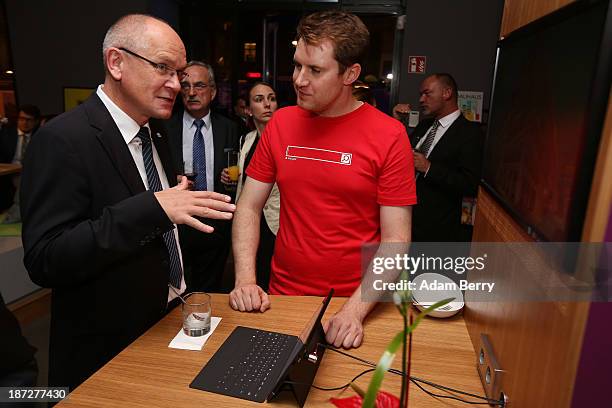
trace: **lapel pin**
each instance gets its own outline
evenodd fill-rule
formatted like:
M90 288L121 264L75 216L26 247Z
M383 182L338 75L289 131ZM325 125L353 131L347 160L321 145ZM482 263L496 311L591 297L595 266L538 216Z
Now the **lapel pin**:
M156 135L159 139L160 138L163 136L158 132L157 131Z

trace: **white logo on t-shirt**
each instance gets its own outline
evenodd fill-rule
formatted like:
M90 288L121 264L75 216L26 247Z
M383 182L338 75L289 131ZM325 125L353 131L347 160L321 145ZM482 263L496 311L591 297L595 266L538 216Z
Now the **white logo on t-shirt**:
M289 145L286 149L285 159L290 160L302 159L319 161L344 165L352 165L352 153L343 152L326 149Z

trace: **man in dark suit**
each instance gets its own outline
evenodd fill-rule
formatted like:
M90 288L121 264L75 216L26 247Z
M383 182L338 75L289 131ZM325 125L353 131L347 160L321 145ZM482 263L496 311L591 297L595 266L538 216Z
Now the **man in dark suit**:
M28 144L39 126L41 114L39 108L33 105L24 105L20 107L17 120L17 126L4 125L0 125L0 163L9 163L22 164ZM18 203L18 189L20 178L18 174L11 177L4 177L0 178L0 210L9 209L3 222L7 223L20 222L20 217Z
M20 107L17 122L17 127L7 126L3 126L0 130L0 162L5 163L22 163L23 157L32 136L39 126L41 114L39 108L33 105L24 105Z
M52 288L49 384L73 389L159 320L177 301L176 294L185 290L176 224L188 224L203 232L211 232L212 228L198 221L195 216L230 219L234 208L229 197L217 193L189 191L186 177L176 187L176 177L162 128L152 118L168 119L180 85L186 60L183 43L176 32L163 21L145 15L129 15L120 19L107 31L103 45L105 80L93 95L82 104L42 127L30 145L23 172L21 202L23 221L24 262L32 280L39 285Z
M176 167L183 170L185 174L194 173L194 189L233 195L220 180L222 169L227 167L227 151L238 149L238 127L234 122L211 110L211 104L216 95L216 87L213 69L210 65L199 61L190 61L184 70L188 74L181 84L181 92L184 109L178 110L166 124L168 131L172 156ZM199 291L221 292L226 290L222 287L222 279L230 246L230 238L231 222L222 220L204 220L216 228L212 234L204 234L188 226L181 226L179 230L183 251L187 284L190 290Z
M429 76L423 82L420 88L420 103L424 114L429 118L420 122L410 137L417 176L417 194L418 204L413 207L413 218L412 241L417 242L454 242L471 240L471 228L461 224L462 201L466 198L475 197L481 174L482 148L482 133L478 124L469 121L462 116L457 104L457 84L450 74L441 73Z
M233 121L237 123L239 131L239 136L243 136L255 128L251 121L249 121L249 116L247 112L247 97L240 94L235 100L233 104L233 114L231 118Z

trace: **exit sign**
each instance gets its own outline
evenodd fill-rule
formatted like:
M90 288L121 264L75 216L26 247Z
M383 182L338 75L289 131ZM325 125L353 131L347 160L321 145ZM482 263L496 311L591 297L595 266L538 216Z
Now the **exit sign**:
M411 73L423 74L426 70L426 56L409 56L408 67L408 72Z

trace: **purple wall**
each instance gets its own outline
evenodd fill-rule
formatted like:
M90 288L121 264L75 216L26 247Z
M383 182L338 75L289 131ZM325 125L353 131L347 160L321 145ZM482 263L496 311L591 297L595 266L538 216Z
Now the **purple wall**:
M574 387L574 391L572 407L577 408L610 406L609 388L612 383L610 372L612 365L612 302L599 302L591 304L583 341L582 350ZM612 208L611 206L608 224L604 240L605 242L612 243ZM612 244L608 245L608 251L606 259L612 259Z

